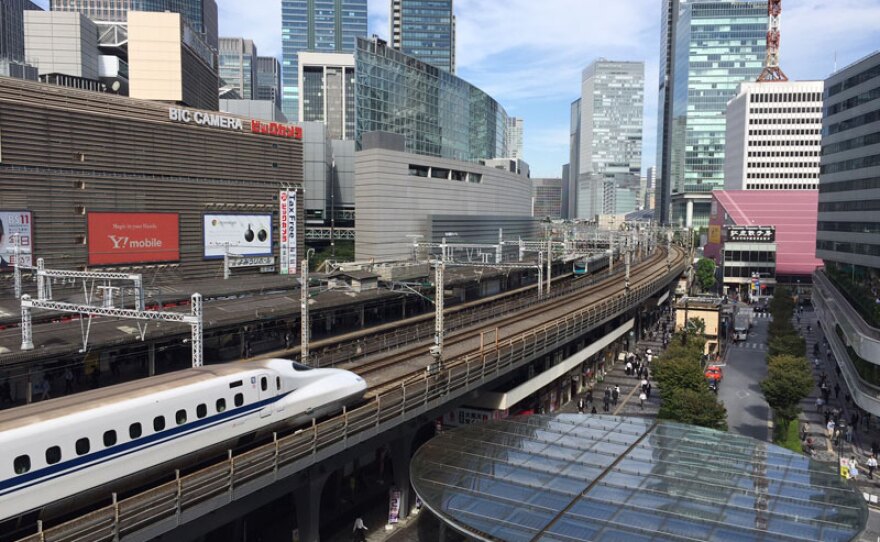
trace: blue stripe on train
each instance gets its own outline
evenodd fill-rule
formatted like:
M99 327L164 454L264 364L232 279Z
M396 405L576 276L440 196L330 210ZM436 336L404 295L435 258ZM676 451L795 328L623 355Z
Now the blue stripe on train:
M240 418L265 406L274 403L289 394L285 394L263 400L235 409L150 435L63 462L21 475L17 475L10 479L0 482L0 497L7 495L17 490L22 489L126 455L193 433L207 429L220 423Z

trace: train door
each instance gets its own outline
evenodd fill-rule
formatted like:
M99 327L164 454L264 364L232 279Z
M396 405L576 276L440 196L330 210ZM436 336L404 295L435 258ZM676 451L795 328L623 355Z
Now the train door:
M274 396L274 391L268 374L260 374L257 378L259 400L262 401ZM261 417L265 417L271 414L271 408L263 408L261 411Z

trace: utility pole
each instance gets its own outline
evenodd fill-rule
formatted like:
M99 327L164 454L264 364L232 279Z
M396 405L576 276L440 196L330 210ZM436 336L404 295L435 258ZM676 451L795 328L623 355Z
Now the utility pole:
M543 298L543 251L539 251L538 254L538 298L541 299Z
M666 256L667 270L671 270L671 253L672 237L673 235L671 230L666 232L666 249L667 247Z
M546 281L546 294L549 295L551 287L552 265L553 258L552 257L552 237L549 237L547 242L548 254L547 262Z
M499 227L499 231L498 244L496 250L495 264L499 264L502 263L503 255L503 229Z
M630 287L630 278L631 258L632 252L631 247L629 242L627 242L624 255L625 257L625 289L628 291Z
M301 362L307 365L309 356L309 334L310 329L308 300L309 296L308 259L301 261Z
M16 299L21 299L22 293L21 260L21 243L20 234L17 233L12 236L13 244L13 251L14 259L13 263L14 279L14 294Z
M429 352L434 359L434 363L428 367L428 373L433 374L440 371L442 367L443 344L444 334L444 279L445 261L442 259L435 263L435 326L434 343Z
M609 232L609 254L610 252L609 260L609 273L613 273L614 269L614 236L613 232ZM597 247L598 245L598 238L597 240Z

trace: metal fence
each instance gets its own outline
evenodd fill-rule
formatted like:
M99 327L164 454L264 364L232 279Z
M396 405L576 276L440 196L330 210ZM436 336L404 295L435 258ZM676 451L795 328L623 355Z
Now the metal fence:
M684 269L684 256L662 277L573 312L557 320L489 345L483 351L448 360L444 370L438 375L426 375L378 395L375 400L353 410L345 410L336 417L283 437L275 435L272 442L238 454L229 453L226 460L184 476L178 472L174 480L123 500L114 499L112 504L65 523L24 538L19 542L94 542L118 540L149 526L174 518L179 522L182 513L210 499L227 494L230 501L243 495L235 492L244 484L266 476L271 483L292 474L287 467L296 462L306 465L302 460L314 459L332 447L360 441L439 406L508 372L513 369L581 336L590 330L640 304L670 284Z

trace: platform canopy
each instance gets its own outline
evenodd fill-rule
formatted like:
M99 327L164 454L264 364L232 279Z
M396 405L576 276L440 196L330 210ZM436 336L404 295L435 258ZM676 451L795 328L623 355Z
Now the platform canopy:
M833 465L819 463L803 455L750 438L703 428L638 418L575 414L519 416L448 430L419 449L411 464L411 481L424 504L448 524L476 540L585 542L710 541L839 542L852 540L864 529L867 519L867 505L857 488L838 476Z

